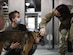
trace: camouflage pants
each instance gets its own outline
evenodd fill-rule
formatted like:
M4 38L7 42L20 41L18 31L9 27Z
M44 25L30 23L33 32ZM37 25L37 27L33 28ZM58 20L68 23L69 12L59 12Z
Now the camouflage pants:
M62 29L60 33L60 43L59 48L60 46L60 52L59 50L60 55L65 55L67 48L67 40L66 42L68 31L66 29Z

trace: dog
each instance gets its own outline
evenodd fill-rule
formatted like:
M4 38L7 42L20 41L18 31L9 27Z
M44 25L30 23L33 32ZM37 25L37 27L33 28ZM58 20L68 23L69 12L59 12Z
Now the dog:
M22 48L23 48L23 50L21 54L22 55L28 55L29 52L33 45L34 45L35 41L35 37L39 37L39 35L40 37L39 32L30 32L18 31L3 31L5 32L1 32L0 35L0 54L2 51L3 45L4 45L6 41L11 42L19 42L20 43Z

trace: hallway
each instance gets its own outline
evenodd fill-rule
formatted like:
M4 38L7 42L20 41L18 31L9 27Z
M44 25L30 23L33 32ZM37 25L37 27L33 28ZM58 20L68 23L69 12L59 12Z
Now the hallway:
M59 55L59 54L58 51L59 53L59 48L57 47L54 48L56 49L48 49L48 46L46 45L44 46L38 46L37 50L35 51L34 55ZM66 55L73 55L73 53L66 53Z

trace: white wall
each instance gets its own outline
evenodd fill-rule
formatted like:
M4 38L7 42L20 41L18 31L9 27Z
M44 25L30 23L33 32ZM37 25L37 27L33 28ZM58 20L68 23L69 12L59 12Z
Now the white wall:
M25 0L8 0L9 8L9 12L16 10L20 12L20 15L22 19L22 23L24 24L25 23L24 18L24 14L25 10L24 7L25 9L24 3L25 5Z
M49 12L50 9L51 11L52 7L52 1L50 0L41 0L41 7L42 17L44 17L44 15L48 12Z
M59 0L59 4L63 4L61 3L69 5L73 5L73 0Z

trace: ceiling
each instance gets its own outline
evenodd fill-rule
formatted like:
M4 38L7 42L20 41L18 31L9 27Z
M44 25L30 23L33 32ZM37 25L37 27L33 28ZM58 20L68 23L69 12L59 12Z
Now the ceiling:
M35 11L41 11L41 0L25 0L25 3L30 3L30 6L27 8L31 8L34 7L35 9ZM5 2L8 4L8 0L2 0ZM26 7L26 6L25 5L25 7Z
M41 0L25 0L25 3L30 3L30 6L27 8L33 8L34 6L36 12L37 11L41 11Z

